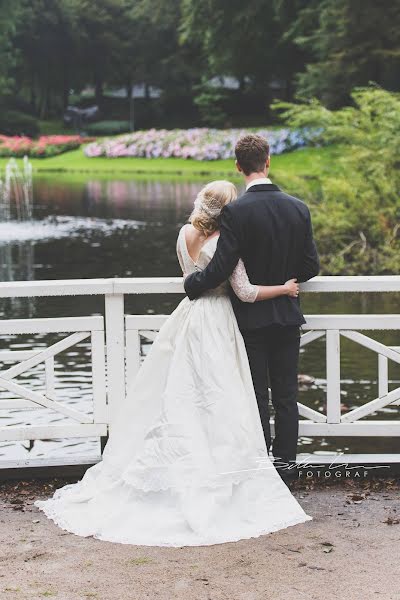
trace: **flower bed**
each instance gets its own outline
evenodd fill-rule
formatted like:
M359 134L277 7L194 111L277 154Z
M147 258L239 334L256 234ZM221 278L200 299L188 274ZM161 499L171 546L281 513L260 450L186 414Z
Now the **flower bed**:
M234 157L234 149L237 139L251 131L243 129L233 129L221 130L205 128L195 128L184 130L159 130L153 129L131 133L96 141L85 147L84 151L86 156L90 158L102 156L111 158L128 157L159 158L177 158L192 159L201 161L208 160L229 159ZM271 153L278 154L306 145L307 139L306 133L287 129L277 130L260 130L256 132L267 138L271 148Z
M93 138L83 138L80 136L68 136L62 135L42 136L36 140L28 137L20 136L11 137L0 135L0 157L13 157L17 158L27 156L34 158L44 158L57 155L78 148L85 142L93 141Z

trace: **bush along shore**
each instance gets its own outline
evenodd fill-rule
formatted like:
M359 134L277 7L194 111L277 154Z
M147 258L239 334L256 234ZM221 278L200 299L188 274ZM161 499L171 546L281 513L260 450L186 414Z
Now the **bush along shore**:
M84 151L86 156L90 158L101 157L115 158L128 157L153 158L179 158L203 161L231 159L234 157L234 149L237 140L252 130L246 129L225 129L194 128L190 129L161 130L153 129L136 132L96 141L86 146ZM305 146L310 140L310 135L306 131L292 130L288 128L272 130L263 129L255 132L266 138L270 144L271 152L276 155Z
M64 153L78 148L83 144L90 142L94 138L85 138L78 135L62 135L42 136L36 140L26 136L8 136L0 135L0 157L19 158L26 156L33 158L46 158Z

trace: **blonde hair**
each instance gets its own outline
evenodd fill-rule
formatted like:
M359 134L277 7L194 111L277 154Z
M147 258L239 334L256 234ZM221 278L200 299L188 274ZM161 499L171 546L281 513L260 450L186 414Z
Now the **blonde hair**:
M236 188L231 182L223 180L217 180L208 184L201 190L197 196L194 204L194 208L190 216L189 221L197 230L208 236L218 230L219 226L219 217L222 210L225 205L233 201L237 198L237 192Z

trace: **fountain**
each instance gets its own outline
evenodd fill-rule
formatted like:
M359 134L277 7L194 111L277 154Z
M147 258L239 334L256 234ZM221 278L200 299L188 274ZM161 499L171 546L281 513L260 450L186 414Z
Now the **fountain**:
M0 247L1 259L4 255L4 246L8 244L16 244L40 242L56 239L80 236L94 231L103 233L107 235L118 229L127 227L136 229L140 223L136 221L119 219L106 219L83 216L64 216L51 215L41 219L34 218L32 165L25 155L21 168L14 158L10 159L6 165L3 178L0 173ZM14 280L16 273L9 260L3 260L0 266L0 280ZM18 261L20 268L28 262L24 259ZM28 273L24 273L22 279L31 279ZM7 269L3 271L6 263Z
M16 223L23 226L32 221L33 217L32 165L25 155L21 169L15 159L10 159L6 165L3 179L0 174L0 228L5 234ZM0 234L0 281L34 280L34 248L31 242L16 239L9 243L1 238L8 236ZM22 305L27 306L27 314L32 317L34 299L15 298L2 300L0 307L0 314L4 315L7 311L13 313L21 309Z
M19 168L17 161L13 158L8 161L5 168L4 180L0 179L0 221L8 221L14 219L18 221L28 221L32 219L33 215L32 171L32 165L26 155L23 159L22 169Z

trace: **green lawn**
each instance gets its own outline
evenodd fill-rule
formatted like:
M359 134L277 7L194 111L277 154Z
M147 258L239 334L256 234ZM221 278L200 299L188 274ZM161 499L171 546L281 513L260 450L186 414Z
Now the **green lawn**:
M130 177L137 175L172 177L181 176L191 177L196 176L224 177L229 178L237 176L233 160L203 161L178 159L110 158L86 158L81 148L55 157L43 159L31 159L35 174L46 176L58 174L73 175L80 178L88 174L109 178L117 176ZM314 178L319 176L332 163L339 150L334 147L326 148L307 148L272 157L271 168L271 176L277 175L280 179L284 174ZM3 169L8 159L0 158L0 169Z

